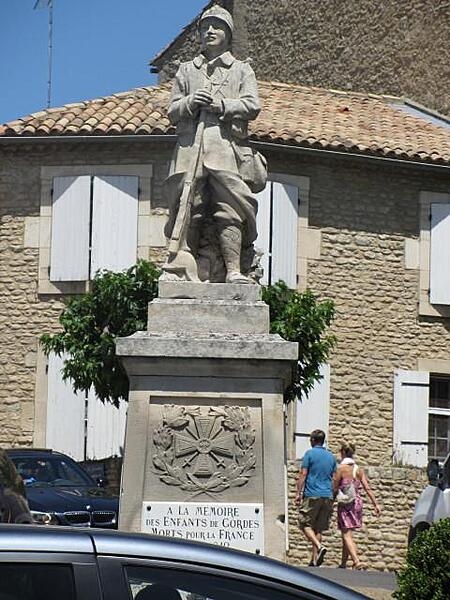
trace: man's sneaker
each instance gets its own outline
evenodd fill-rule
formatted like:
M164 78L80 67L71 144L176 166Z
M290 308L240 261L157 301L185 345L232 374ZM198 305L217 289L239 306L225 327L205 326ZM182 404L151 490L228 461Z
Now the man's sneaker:
M327 549L323 546L321 546L318 551L316 565L319 566L323 563L325 555L327 551Z

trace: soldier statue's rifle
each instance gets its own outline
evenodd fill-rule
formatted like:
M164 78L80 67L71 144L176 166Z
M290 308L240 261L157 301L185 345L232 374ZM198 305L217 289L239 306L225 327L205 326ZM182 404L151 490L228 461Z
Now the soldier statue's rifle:
M192 148L192 155L193 159L184 181L182 193L179 202L178 210L169 245L169 257L168 261L164 266L164 270L172 272L182 275L186 275L189 280L198 282L197 265L195 259L187 246L187 233L190 223L191 209L195 192L196 181L198 177L198 173L201 166L203 150L203 136L205 125L205 111L201 110L200 115Z

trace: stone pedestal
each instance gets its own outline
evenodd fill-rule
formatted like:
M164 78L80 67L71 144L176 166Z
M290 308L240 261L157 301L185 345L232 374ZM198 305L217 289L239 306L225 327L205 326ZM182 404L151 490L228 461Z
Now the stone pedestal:
M279 336L269 334L269 308L260 299L260 287L255 285L212 284L181 282L160 282L159 297L149 305L148 331L117 340L117 352L121 357L130 379L130 392L122 482L119 528L128 531L142 531L200 540L243 549L281 559L285 556L285 534L282 524L286 510L286 488L283 392L290 382L297 357L297 344L284 341Z

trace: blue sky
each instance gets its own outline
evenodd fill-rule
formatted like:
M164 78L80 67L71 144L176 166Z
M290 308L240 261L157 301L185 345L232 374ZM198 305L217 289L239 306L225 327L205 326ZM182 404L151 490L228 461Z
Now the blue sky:
M53 60L51 105L55 106L99 97L141 86L156 84L156 76L150 73L148 62L176 36L183 26L189 23L207 4L207 0L53 0ZM0 21L2 25L0 40L0 124L45 108L47 103L47 91L48 9L33 9L36 0L0 0Z

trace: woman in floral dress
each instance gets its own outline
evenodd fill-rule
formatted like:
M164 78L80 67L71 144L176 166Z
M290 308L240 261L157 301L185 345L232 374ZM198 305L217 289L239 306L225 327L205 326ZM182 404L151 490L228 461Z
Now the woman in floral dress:
M355 446L353 443L345 442L341 446L341 460L335 477L334 486L335 496L341 489L344 493L348 488L349 484L353 484L355 492L355 497L353 501L347 504L338 503L337 517L338 527L341 532L342 540L342 555L340 567L346 568L349 556L352 560L354 569L362 569L362 564L357 553L357 548L353 536L353 530L361 528L363 516L363 500L361 496L361 489L364 489L372 503L376 516L380 516L380 508L370 487L367 477L362 468L357 465L353 457L355 452Z

